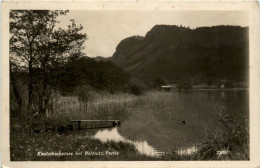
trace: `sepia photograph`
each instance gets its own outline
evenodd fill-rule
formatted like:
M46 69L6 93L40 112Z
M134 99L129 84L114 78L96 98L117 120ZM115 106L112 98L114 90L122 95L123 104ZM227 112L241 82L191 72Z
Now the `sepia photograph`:
M120 8L111 10L69 9L10 9L8 13L9 35L8 57L9 67L8 94L9 109L7 113L9 120L8 125L10 161L173 161L250 161L251 157L250 152L250 124L251 120L250 93L251 89L250 84L250 15L248 10L120 10Z

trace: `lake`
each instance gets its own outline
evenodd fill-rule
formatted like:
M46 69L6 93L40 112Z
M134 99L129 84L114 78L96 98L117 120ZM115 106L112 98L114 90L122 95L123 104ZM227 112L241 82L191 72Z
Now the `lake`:
M248 90L243 90L227 89L225 90L194 90L187 92L174 92L165 93L157 91L155 92L149 92L145 95L139 97L136 106L125 111L124 114L117 114L116 119L121 120L121 127L110 128L108 129L85 130L85 136L89 136L101 140L102 142L111 141L121 141L133 144L140 153L152 156L157 156L164 152L177 151L180 155L185 154L189 154L196 151L196 145L205 139L205 133L206 129L210 129L214 131L217 128L224 129L221 123L218 121L219 117L219 113L223 113L233 115L242 115L248 119L249 109ZM185 120L185 124L181 123Z

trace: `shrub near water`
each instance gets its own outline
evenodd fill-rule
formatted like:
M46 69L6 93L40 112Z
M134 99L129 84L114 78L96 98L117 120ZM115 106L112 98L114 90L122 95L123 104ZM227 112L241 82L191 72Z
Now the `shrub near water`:
M242 116L237 114L238 115L232 115L226 114L224 110L222 113L219 113L219 121L224 125L224 129L207 130L206 133L208 138L202 144L201 142L200 148L196 156L204 160L249 160L249 135L247 123L245 123L246 119Z

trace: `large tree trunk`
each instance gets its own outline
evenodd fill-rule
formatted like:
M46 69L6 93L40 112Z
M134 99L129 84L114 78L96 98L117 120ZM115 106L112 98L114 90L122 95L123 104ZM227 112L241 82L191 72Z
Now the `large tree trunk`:
M32 98L33 94L32 96L33 92L33 72L32 57L33 57L32 52L32 47L30 43L30 49L29 51L30 57L28 71L29 78L28 89L28 104L27 108L28 112L28 118L31 114L32 106L32 102L33 96Z
M29 76L28 91L28 110L30 111L32 107L32 100L33 86L33 78L32 74L33 76L32 70L32 66L30 62L29 67Z
M46 63L44 63L43 68L43 88L41 98L42 98L40 104L41 102L41 106L40 111L42 115L45 115L46 114L46 110L48 103L48 97L46 92L47 90L47 76L46 67Z
M47 69L48 55L45 55L44 59L42 63L42 73L43 71L42 87L43 87L42 90L40 104L41 102L40 111L41 115L46 115L46 112L49 100L49 96L47 94L49 93L47 93L48 77Z
M16 78L15 80L14 74L11 70L11 64L10 66L10 82L12 86L17 103L18 107L18 108L15 113L14 116L15 117L16 117L21 113L22 107L22 99L21 95L18 90L17 87L16 82Z

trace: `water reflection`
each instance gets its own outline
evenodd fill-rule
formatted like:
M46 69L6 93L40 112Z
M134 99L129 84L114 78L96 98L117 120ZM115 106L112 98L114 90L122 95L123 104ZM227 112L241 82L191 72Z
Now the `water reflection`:
M118 128L115 128L111 129L105 129L97 131L97 132L93 137L96 139L98 139L103 142L112 141L116 142L120 142L120 141L129 143L134 145L136 149L137 149L139 153L144 154L149 156L153 156L155 157L159 156L164 152L160 152L155 149L146 142L148 141L133 141L125 138L120 135L118 131Z
M139 152L151 156L158 156L162 154L162 152L171 152L176 149L176 153L180 155L189 155L197 151L196 145L206 138L204 130L207 128L212 130L223 127L218 120L219 119L218 114L222 112L230 114L241 114L248 116L248 91L239 91L227 90L223 91L213 90L211 91L192 91L187 94L174 93L168 94L162 94L156 93L155 98L153 94L143 100L147 104L141 105L143 104L138 105L127 114L128 116L117 115L119 120L124 121L120 128L116 128L96 130L88 130L86 136L96 138L103 142L110 141L120 142L119 141L130 143L134 145ZM186 123L185 125L178 124L185 119Z
M110 129L105 129L97 131L93 138L98 139L103 142L112 141L116 142L120 142L120 141L128 143L133 144L140 154L144 154L148 156L151 156L156 157L160 156L165 153L164 152L160 152L150 145L145 140L143 141L134 141L127 139L120 135L119 131L118 133L118 128L114 128ZM193 147L182 148L177 150L176 153L180 155L189 155L197 151L197 147L195 146L191 146Z
M221 91L220 94L221 94L221 98L225 99L226 97L226 92L225 91Z
M186 155L190 155L198 151L197 147L195 146L191 146L193 147L182 148L177 150L177 154L182 155L180 156Z

